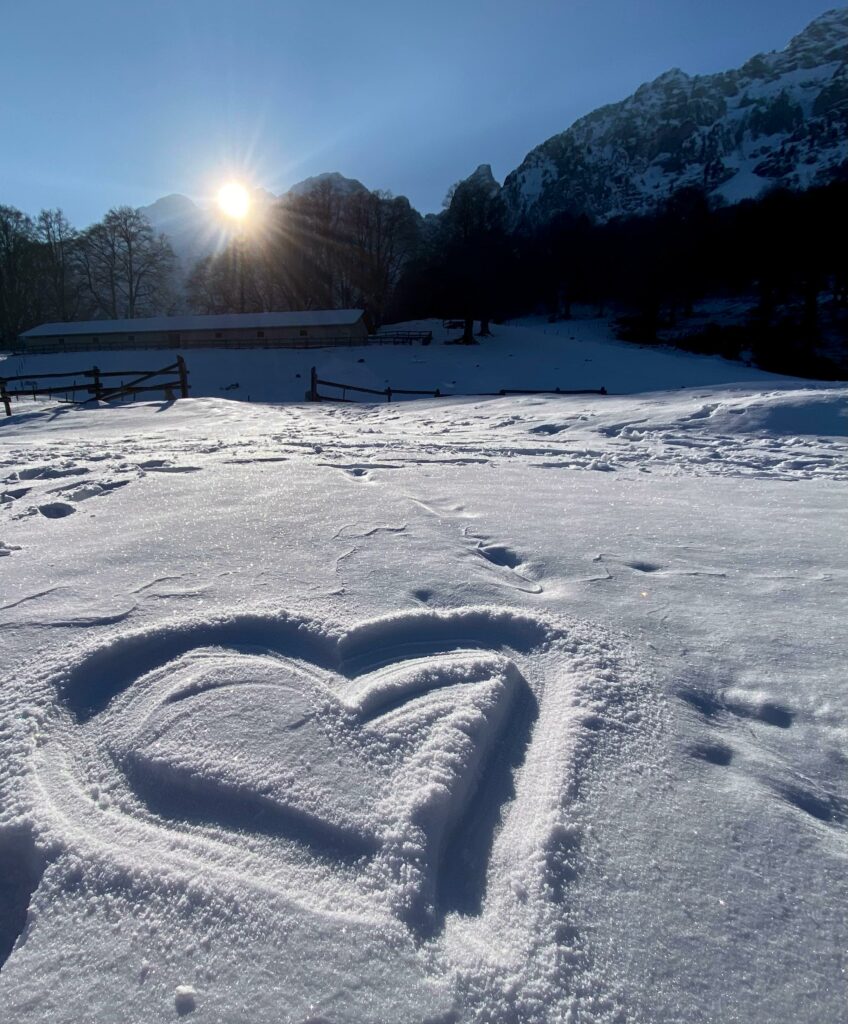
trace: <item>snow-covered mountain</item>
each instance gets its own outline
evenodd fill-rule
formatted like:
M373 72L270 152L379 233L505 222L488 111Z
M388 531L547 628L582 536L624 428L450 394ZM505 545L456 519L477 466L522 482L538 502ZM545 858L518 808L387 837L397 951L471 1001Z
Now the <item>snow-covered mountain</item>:
M712 75L690 76L675 67L621 102L599 108L530 152L521 165L506 178L503 193L514 225L541 223L560 212L586 213L600 220L648 211L674 191L689 184L704 187L712 196L732 202L755 196L772 185L806 187L832 179L848 162L848 8L839 8L817 18L782 51L755 56L739 69Z

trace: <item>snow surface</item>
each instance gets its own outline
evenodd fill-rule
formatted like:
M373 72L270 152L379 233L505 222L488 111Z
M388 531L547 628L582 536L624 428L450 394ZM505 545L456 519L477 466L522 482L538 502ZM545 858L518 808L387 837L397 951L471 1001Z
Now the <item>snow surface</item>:
M739 365L611 345L609 352L636 353L669 390L612 397L533 396L359 405L270 405L204 397L107 409L33 405L0 425L0 619L4 702L0 714L0 1021L35 1022L265 1021L270 1022L790 1022L842 1020L845 1004L848 704L844 684L848 388L750 376L742 384L711 380ZM414 356L443 371L481 350L361 350L385 373ZM608 383L627 374L608 360L597 369Z
M250 350L193 349L185 351L192 396L222 397L261 402L302 401L309 386L310 368L316 366L321 379L376 389L439 389L443 395L467 395L511 389L600 389L620 394L745 381L784 382L788 379L718 357L695 357L674 349L644 348L615 339L608 319L577 319L549 325L541 318L530 318L508 325L493 325L491 338L481 339L480 346L444 345L443 341L457 338L462 332L446 330L438 320L411 321L387 327L386 331L432 331L433 345L376 345L308 350ZM96 364L102 371L158 367L174 360L169 350L105 350L93 352L11 356L0 360L0 373L10 376L40 373L82 371ZM319 388L325 395L340 396L338 389ZM90 382L80 375L78 383Z

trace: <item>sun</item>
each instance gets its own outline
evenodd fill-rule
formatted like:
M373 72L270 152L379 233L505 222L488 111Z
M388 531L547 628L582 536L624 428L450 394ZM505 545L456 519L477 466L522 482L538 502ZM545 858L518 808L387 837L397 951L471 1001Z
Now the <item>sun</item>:
M233 181L226 184L220 188L217 194L217 203L220 210L228 217L237 221L243 220L247 214L250 206L250 196L247 190L242 184Z

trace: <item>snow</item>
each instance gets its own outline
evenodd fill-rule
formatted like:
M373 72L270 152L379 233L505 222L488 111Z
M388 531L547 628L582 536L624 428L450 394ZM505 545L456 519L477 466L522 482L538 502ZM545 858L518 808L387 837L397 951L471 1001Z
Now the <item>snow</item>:
M817 100L844 70L848 21L843 7L817 18L782 51L755 56L736 71L690 76L676 67L639 88L627 98L594 111L532 150L517 169L506 176L503 193L516 227L524 218L541 225L558 212L584 211L598 220L649 213L681 187L707 185L712 195L732 203L759 195L765 185L801 189L837 178L848 153L844 130L833 121L834 113L814 115ZM801 109L804 124L765 136L758 114L782 98ZM721 166L735 174L716 189L711 184ZM669 137L671 151L657 152L658 141ZM754 166L761 168L764 178L753 174Z
M444 329L440 320L421 320L386 326L385 331L433 332L433 345L376 345L308 350L240 350L192 349L185 352L192 396L218 397L265 402L303 402L313 364L321 379L375 389L439 389L443 395L470 395L510 389L576 390L605 388L613 394L745 381L787 380L744 365L715 357L694 357L673 349L643 348L615 339L608 319L577 319L548 325L543 318L531 317L510 325L492 325L493 338L482 339L479 346L443 345L444 341L461 333ZM95 352L13 356L0 361L0 373L13 376L51 372L78 372L96 365L103 371L157 367L173 361L177 351L105 350ZM340 391L322 386L321 393L338 398Z
M33 404L0 425L0 619L4 699L0 721L0 1019L19 1022L278 1021L300 1022L838 1021L844 1004L848 709L844 689L848 387L778 379L732 363L614 344L598 324L504 327L483 347L374 348L335 353L338 372L391 373L453 375L459 386L522 364L508 357L535 343L539 375L557 365L574 379L582 366L630 394L467 398L359 405L251 404L212 396L100 409ZM240 353L256 385L270 353Z
M197 993L193 986L187 985L180 985L175 990L174 1002L176 1011L179 1016L183 1016L195 1010Z
M754 167L759 164L761 157L755 158L745 158L740 155L735 161L728 161L728 166L735 170L734 175L715 189L714 194L730 204L738 203L746 199L755 199L761 196L770 186L770 182L754 172Z

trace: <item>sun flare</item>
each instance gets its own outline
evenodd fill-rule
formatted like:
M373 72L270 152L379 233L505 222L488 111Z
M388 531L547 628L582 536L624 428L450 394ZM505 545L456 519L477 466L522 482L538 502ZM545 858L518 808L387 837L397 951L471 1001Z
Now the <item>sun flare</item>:
M247 214L250 206L250 196L246 188L238 182L229 182L220 188L217 194L217 203L221 212L231 219L238 221L243 220Z

